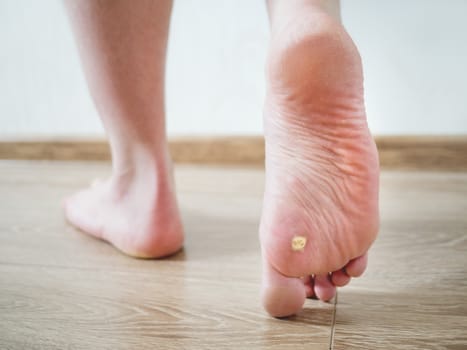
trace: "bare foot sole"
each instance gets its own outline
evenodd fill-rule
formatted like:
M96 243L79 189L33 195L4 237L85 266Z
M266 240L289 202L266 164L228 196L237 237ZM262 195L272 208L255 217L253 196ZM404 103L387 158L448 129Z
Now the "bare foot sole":
M127 255L140 258L159 258L175 253L183 246L183 231L174 192L174 184L166 166L157 165L151 166L146 165L140 169L128 169L125 174L113 175L108 181L96 181L88 188L78 192L67 199L64 203L65 216L69 222L84 232L90 235L108 242Z
M305 11L273 34L268 69L268 89L264 112L264 122L266 146L266 184L260 230L263 259L262 299L265 309L273 316L281 317L295 314L301 310L306 297L315 297L325 301L335 296L336 286L342 286L363 273L367 263L367 251L376 237L379 224L378 202L379 168L376 147L367 126L363 98L363 81L360 57L352 41L339 22L315 7L309 14Z

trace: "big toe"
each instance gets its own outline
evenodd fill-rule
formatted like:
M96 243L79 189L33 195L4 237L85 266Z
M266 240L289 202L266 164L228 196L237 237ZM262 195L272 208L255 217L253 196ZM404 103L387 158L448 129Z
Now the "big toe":
M363 255L352 260L346 265L344 269L347 275L351 277L357 277L361 276L364 272L367 266L368 259L368 255L367 253Z
M263 264L262 300L265 309L272 317L285 317L293 315L297 313L301 310L306 299L306 290L303 281L299 278L284 276L271 266L269 262L265 261Z

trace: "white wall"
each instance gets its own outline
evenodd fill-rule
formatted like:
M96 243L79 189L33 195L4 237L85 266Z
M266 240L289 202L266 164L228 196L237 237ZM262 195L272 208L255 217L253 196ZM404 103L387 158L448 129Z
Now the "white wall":
M366 82L367 107L371 128L375 134L467 134L467 19L467 0L451 0L447 2L436 0L400 0L386 1L364 0L342 0L344 22L360 49L363 57ZM261 109L264 86L263 65L268 37L268 27L264 0L177 0L175 4L169 50L167 91L168 127L169 135L204 134L261 134ZM103 131L85 86L74 45L61 3L57 0L0 0L0 136L58 135L69 136L101 135Z

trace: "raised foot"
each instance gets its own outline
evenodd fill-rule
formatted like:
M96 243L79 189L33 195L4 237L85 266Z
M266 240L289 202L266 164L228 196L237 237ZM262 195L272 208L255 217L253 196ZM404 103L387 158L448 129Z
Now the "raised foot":
M311 23L306 27L299 19L273 35L268 70L268 89L264 113L264 124L266 144L266 184L260 230L263 258L263 278L262 297L265 308L271 315L281 317L295 314L301 309L306 297L315 297L326 301L335 296L336 286L344 286L353 277L361 276L366 267L368 249L376 237L379 224L378 204L379 168L376 148L367 126L363 100L363 81L360 57L350 38L340 24L324 13L317 12L305 19Z
M109 180L96 182L89 188L78 192L67 199L64 203L65 216L69 222L84 232L90 235L108 242L127 255L139 258L159 258L175 253L183 246L183 230L173 189L173 180L160 168L156 170L147 167L142 171L132 171L120 176L114 176Z

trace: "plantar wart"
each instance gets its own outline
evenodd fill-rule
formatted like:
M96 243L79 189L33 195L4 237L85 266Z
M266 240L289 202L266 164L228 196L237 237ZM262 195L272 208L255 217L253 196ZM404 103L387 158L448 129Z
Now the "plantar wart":
M295 236L292 238L291 245L293 251L298 251L303 250L304 246L305 247L307 240L307 238L303 236Z

